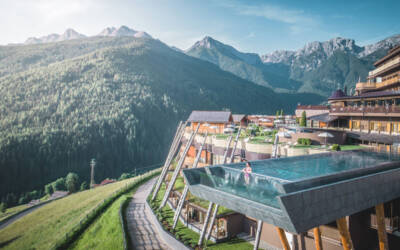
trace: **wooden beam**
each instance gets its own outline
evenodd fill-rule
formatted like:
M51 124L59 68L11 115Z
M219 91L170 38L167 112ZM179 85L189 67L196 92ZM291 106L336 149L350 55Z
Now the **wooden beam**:
M187 122L184 123L181 121L178 126L175 136L170 148L167 158L165 162L161 173L156 183L151 200L153 201L155 199L166 176L169 168L174 156L175 155L181 140L185 132L185 127L186 129Z
M282 228L276 227L277 231L278 231L279 237L281 241L282 245L284 249L285 250L291 250L291 248L288 242L285 232Z
M185 159L191 145L199 129L200 125L200 123L196 126L196 130L191 133L191 136L189 140L186 145L185 149L175 169L171 179L165 193L162 201L160 205L159 209L163 208L166 204L173 187L180 172Z
M313 230L315 243L316 249L317 250L321 250L323 249L322 245L321 232L319 228L320 227L315 227Z
M388 250L388 243L385 225L384 205L383 203L376 205L375 207L377 222L378 231L379 245L379 249L382 250Z
M341 240L343 247L344 250L349 250L353 249L353 246L351 240L350 233L347 226L347 222L345 217L343 217L336 220L337 226L340 234Z
M188 185L185 184L185 186L179 201L174 216L173 228L174 230L178 222L183 206L185 202L186 197L188 193ZM204 147L205 146L208 135L208 131L206 131L204 138L197 155L196 157L193 165L192 168L197 168L200 157Z
M259 220L257 222L257 229L254 246L253 249L253 250L257 250L259 247L259 246L261 235L263 223L263 221Z
M207 211L206 218L204 220L203 228L202 228L199 239L198 244L198 246L202 246L205 236L208 224L209 224L209 221L214 203L210 202L209 201L209 206Z

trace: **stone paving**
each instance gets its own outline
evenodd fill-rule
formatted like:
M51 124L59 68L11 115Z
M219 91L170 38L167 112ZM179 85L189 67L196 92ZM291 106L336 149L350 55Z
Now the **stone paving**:
M150 215L151 211L145 205L146 199L150 192L152 187L157 179L158 178L153 178L153 179L140 186L133 196L133 198L129 204L126 210L126 216L128 227L128 231L133 244L133 248L139 250L143 249L147 250L152 249L170 249L163 241L154 225L157 222L152 221Z

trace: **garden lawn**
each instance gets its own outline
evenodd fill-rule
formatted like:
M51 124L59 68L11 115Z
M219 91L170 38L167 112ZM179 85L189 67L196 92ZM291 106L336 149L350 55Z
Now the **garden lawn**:
M129 183L133 182L136 178L132 178L73 194L59 200L54 201L41 207L29 214L16 221L0 231L0 245L6 249L49 249L53 248L56 242L60 240L92 210L115 192Z
M140 185L132 191L119 197L96 221L92 223L70 248L73 249L102 249L106 250L111 249L123 249L124 247L123 235L122 226L120 222L119 211L121 204L127 200L130 200L132 195L137 189Z
M163 207L161 211L156 211L158 208L165 193L165 183L163 183L158 193L156 198L153 202L149 202L153 210L161 221L167 221L169 225L173 224L174 211L167 205ZM220 250L229 249L238 249L242 250L253 249L253 245L243 240L237 238L233 238L226 242L217 244L207 240L207 247L204 249L222 249ZM194 247L198 242L199 238L199 234L186 227L186 226L179 221L176 227L175 235L183 242L187 245ZM223 213L232 212L228 209L221 206L218 211L219 214ZM208 206L208 201L201 200L204 205ZM199 198L192 196L196 199L200 200Z
M352 150L362 149L366 147L358 145L357 145L340 145L341 151Z

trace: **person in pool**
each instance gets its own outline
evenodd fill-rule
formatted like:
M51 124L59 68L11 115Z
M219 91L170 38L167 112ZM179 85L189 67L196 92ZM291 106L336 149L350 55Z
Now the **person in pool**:
M245 184L246 183L248 185L250 181L250 175L252 172L252 170L250 162L246 162L246 167L242 170L244 173Z

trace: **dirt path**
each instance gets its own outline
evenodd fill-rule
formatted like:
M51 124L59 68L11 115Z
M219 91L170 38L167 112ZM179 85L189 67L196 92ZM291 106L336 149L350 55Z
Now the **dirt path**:
M127 220L128 228L128 232L130 236L134 249L171 249L165 243L162 239L157 230L154 223L156 223L150 215L151 212L146 204L146 199L150 192L152 187L157 179L158 178L153 178L153 179L140 186L133 196L133 198L126 209L125 214Z

